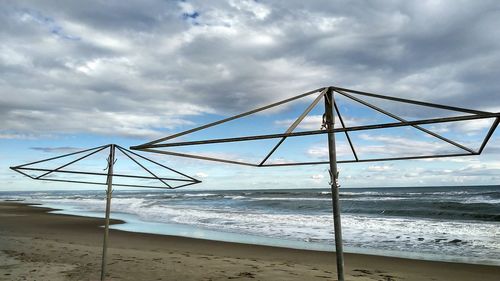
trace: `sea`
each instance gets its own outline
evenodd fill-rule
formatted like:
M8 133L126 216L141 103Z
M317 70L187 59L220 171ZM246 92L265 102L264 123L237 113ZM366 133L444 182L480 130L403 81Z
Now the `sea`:
M341 188L340 196L343 243L346 252L430 260L496 265L500 265L500 186L457 186L453 187L353 188ZM124 224L114 225L110 228L128 231L191 237L204 239L322 251L334 251L334 238L331 195L329 189L277 189L273 190L220 190L216 191L176 190L171 191L141 190L114 191L111 206L112 218L124 220ZM46 191L0 192L0 200L19 200L57 209L54 213L99 217L103 217L105 208L105 190L89 190L81 191L69 190L65 191Z

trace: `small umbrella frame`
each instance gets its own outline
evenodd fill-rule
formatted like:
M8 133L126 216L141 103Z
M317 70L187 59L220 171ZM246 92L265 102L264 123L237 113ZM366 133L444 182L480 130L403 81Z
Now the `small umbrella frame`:
M201 183L201 181L134 152L115 144L109 144L92 148L66 154L29 163L11 167L10 168L15 171L34 180L97 185L103 185L107 186L106 193L106 202L105 221L100 281L105 280L106 272L106 263L109 232L110 211L113 188L113 186L143 188L166 189L175 189ZM107 160L106 172L93 172L64 169L97 153L107 149L110 151ZM116 152L119 152L149 174L151 176L145 176L114 173L114 165L116 161ZM58 167L53 169L48 169L32 167L34 165L66 157L74 156L83 155L76 159ZM107 179L103 182L84 180L80 180L57 178L50 178L47 176L55 174L76 175L105 176ZM160 181L163 185L113 184L113 177L132 179L153 180ZM159 176L138 161L138 159L145 161L178 175L178 177L163 177ZM30 172L42 172L42 174L35 176L28 174Z

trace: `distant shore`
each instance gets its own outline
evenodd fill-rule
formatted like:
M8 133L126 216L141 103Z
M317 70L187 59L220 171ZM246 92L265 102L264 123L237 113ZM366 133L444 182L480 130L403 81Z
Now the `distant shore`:
M290 249L213 241L160 235L135 233L111 230L108 264L109 280L238 280L336 280L334 253ZM98 280L100 272L100 265L102 238L102 219L64 215L48 214L51 209L33 207L17 202L0 202L0 280ZM480 265L415 260L356 254L346 254L346 280L497 280L500 275L500 267Z

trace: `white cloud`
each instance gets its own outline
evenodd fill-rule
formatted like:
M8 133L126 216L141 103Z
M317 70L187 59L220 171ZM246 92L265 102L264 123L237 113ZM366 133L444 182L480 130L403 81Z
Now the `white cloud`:
M387 135L383 135L363 133L359 135L360 139L370 142L361 146L357 149L360 153L381 155L382 156L401 156L434 155L456 152L460 151L459 149L443 141L437 140L428 140L418 137Z
M181 10L183 13L192 14L196 11L193 5L192 4L185 1L179 1L178 4L181 9Z
M311 175L311 178L314 179L323 179L324 177L324 175L322 174L314 174L316 175Z
M367 170L370 171L378 172L392 170L393 168L394 167L387 165L372 165L368 167Z
M328 147L325 145L321 145L323 146L314 146L310 148L307 150L307 154L313 157L319 158L323 158L328 157L329 153Z
M9 133L0 133L0 139L18 139L29 140L38 139L36 138L40 136L27 134Z
M234 7L238 10L241 10L249 12L254 15L257 19L262 20L269 16L271 12L269 8L264 4L254 1L245 0L243 1L239 1L229 0L229 4Z
M272 157L272 156L264 163L267 164L281 164L292 163L295 161L288 159L286 159L282 157Z
M323 181L324 177L324 175L322 174L313 174L315 175L311 175L310 177L314 182L318 183Z
M199 172L195 174L195 177L200 178L207 178L209 175L207 173L201 172Z
M322 125L322 115L309 115L311 116L307 116L301 121L297 127L297 129L302 130L320 130ZM275 124L282 127L287 128L294 122L297 120L295 119L287 119L285 120L281 120L275 121Z

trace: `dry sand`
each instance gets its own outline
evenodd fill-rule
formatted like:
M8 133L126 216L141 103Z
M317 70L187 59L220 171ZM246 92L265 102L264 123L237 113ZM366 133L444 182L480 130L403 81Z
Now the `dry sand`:
M334 253L288 249L272 247L209 241L205 240L110 230L110 247L108 253L108 280L130 280L137 281L160 280L298 280L336 280ZM47 214L50 209L33 207L13 202L2 202L0 206L0 280L35 280L39 281L76 280L99 280L102 236L101 219L63 215ZM440 262L434 262L355 254L347 254L345 258L347 276L345 280L450 280L457 281L466 280L475 281L500 280L500 267Z

